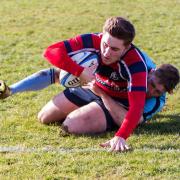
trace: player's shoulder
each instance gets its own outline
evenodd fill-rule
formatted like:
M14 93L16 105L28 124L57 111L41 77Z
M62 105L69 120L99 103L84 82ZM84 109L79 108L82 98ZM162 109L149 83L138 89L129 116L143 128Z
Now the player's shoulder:
M98 38L102 38L102 36L103 34L98 32L96 33L87 33L76 35L82 37L87 37Z
M139 50L139 49L136 48L136 45L135 47L132 43L130 47L131 48L129 48L122 58L127 65L130 66L131 66L131 65L136 63L140 65L140 64L144 64L144 60L142 55Z
M125 67L127 68L125 69L129 69L129 72L133 73L144 72L148 73L147 68L147 66L143 58L139 52L138 52L136 48L132 47L134 48L129 49L128 51L123 58L122 61L123 62Z

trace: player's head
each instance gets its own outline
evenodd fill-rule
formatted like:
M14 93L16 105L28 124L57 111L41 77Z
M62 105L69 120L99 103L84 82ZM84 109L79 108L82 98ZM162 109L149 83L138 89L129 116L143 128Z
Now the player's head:
M135 29L133 25L127 20L121 17L112 17L108 19L107 19L103 27L103 36L101 42L101 53L102 61L106 64L111 64L119 60L119 59L123 54L129 47L135 36Z
M165 92L172 93L174 88L176 87L179 82L180 77L179 76L179 72L177 68L170 64L163 64L154 71L151 72L148 77L148 95L151 96L159 96L163 94Z
M125 46L128 46L133 40L135 36L135 29L133 25L129 21L122 17L112 17L108 19L107 19L103 27L103 32L106 32L110 34L111 36L120 40L123 40Z

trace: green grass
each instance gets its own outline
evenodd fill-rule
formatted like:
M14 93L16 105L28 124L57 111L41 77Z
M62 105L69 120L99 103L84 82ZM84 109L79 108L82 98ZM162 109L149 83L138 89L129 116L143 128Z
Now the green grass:
M59 0L50 1L46 0L1 0L0 11L0 79L4 79L9 84L19 80L39 70L50 66L42 57L43 50L51 43L72 37L77 34L89 32L100 32L105 19L110 16L120 15L129 18L134 24L136 28L136 35L135 44L146 51L155 61L157 65L164 63L171 63L180 69L180 45L179 41L180 37L180 2L177 0L166 0L162 1L152 0L130 0L126 1L120 0L92 0L88 2L84 0L67 1ZM174 95L168 97L168 101L164 110L154 118L152 122L138 127L134 134L128 139L128 143L133 147L134 151L126 153L109 153L101 150L97 151L63 153L39 151L35 152L22 152L0 153L0 179L92 179L180 179L180 164L178 158L180 155L180 141L179 137L180 121L180 90L178 89ZM15 146L41 149L45 147L77 149L100 148L99 144L114 136L114 132L101 135L95 137L83 136L67 136L63 135L58 126L49 126L41 125L37 120L37 114L41 107L62 89L58 86L53 86L39 92L26 93L20 94L0 102L0 146Z

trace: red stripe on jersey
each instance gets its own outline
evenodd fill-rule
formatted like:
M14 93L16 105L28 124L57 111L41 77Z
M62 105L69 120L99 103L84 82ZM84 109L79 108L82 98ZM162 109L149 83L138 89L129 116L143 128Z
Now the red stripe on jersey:
M127 65L128 66L129 66L137 62L142 61L142 58L134 48L132 49L126 54L124 58L123 58Z
M68 42L69 42L72 49L72 51L76 51L82 49L83 49L83 44L82 39L80 35L79 35L74 38L69 39Z
M100 50L100 46L102 35L102 33L97 35L96 34L92 34L92 37L93 45L96 50Z
M146 84L145 83L147 78L146 75L147 75L146 72L139 72L132 75L132 77L131 85L132 87L135 86L133 87L138 86L146 87Z

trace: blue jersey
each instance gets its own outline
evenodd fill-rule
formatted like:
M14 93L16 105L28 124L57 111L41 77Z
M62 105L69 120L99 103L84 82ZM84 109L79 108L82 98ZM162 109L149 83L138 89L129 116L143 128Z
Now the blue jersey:
M143 116L144 120L143 122L149 121L154 115L160 111L161 111L165 104L166 97L166 93L165 92L162 96L158 97L154 97L147 99L146 98L144 109ZM147 66L148 70L149 71L156 68L156 66L153 62L151 58L145 53L141 51L142 55L144 56L145 62Z
M158 97L154 97L147 99L146 100L144 108L143 116L144 118L144 122L151 119L152 117L153 116L160 111L161 111L165 104L166 95L165 92L162 96Z

